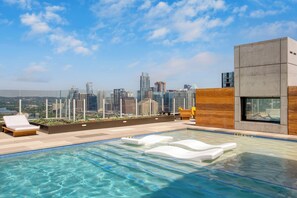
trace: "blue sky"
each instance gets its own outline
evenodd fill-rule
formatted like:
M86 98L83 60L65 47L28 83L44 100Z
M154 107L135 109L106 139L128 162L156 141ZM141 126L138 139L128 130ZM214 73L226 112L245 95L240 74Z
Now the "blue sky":
M73 0L69 1L57 0L40 1L30 0L0 0L0 89L43 89L47 90L68 89L72 87L84 88L87 81L93 82L95 89L103 89L124 88L128 90L135 90L139 88L139 77L142 72L148 72L151 77L151 82L160 81L166 81L168 89L177 89L182 88L184 84L195 84L199 87L220 87L220 72L233 71L233 49L234 45L288 36L297 39L297 0L270 1L266 0L169 0L165 1L151 0Z

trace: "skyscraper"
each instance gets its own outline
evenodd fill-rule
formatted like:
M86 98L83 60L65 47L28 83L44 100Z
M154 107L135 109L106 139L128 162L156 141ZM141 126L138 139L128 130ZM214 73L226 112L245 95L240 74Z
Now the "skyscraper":
M150 89L150 78L148 73L146 73L142 72L142 75L140 77L140 86L139 99L140 101L147 97L147 93Z
M93 92L93 83L91 82L87 82L86 87L86 92L87 94L91 94L92 96Z
M97 104L98 110L99 112L103 111L103 100L105 97L106 93L104 91L100 90L99 92L98 90L97 97Z
M120 111L120 99L122 99L126 97L127 97L127 91L126 93L125 89L121 88L119 89L114 89L114 95L113 93L114 101L114 110L118 112Z
M155 88L156 92L164 92L162 93L166 92L166 83L165 82L159 81L160 82L155 82Z
M221 78L222 83L220 84L222 84L222 88L230 87L234 87L234 72L225 72L227 73L222 73L222 80Z
M135 102L136 102L134 97L125 97L127 98L123 98L122 102L123 106L122 112L125 114L129 114L131 115L136 114L136 106Z
M93 88L93 83L91 82L87 82L86 85L86 92L87 96L86 103L86 107L88 111L96 111L98 110L97 105L97 97L98 96L94 95Z

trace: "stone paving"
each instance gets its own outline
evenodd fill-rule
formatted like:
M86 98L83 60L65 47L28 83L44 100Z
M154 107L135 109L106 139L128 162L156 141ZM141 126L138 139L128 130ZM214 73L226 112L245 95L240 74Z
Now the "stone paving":
M289 136L287 135L248 131L230 130L214 128L195 126L195 123L190 121L182 121L178 120L178 121L160 123L140 125L137 125L125 127L110 128L90 130L71 132L62 133L54 134L47 134L43 132L39 131L37 135L31 136L13 137L9 134L1 132L0 135L0 155L3 154L13 153L32 150L55 147L82 143L96 141L125 137L126 136L134 136L144 134L148 134L156 132L163 132L173 130L184 129L188 128L200 130L221 131L237 135L260 136L285 139L297 140L297 136Z

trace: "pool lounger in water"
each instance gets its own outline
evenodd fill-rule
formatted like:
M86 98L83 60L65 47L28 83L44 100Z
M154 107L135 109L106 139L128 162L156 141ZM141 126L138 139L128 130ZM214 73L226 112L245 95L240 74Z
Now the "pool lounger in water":
M191 139L187 139L189 140L183 140L170 143L170 145L172 145L180 147L187 149L198 151L202 151L216 148L220 148L224 150L224 151L228 151L233 149L237 147L237 144L235 143L226 143L218 145L213 145L207 144L203 142L197 140Z
M173 137L168 136L154 135L149 135L142 138L138 139L130 137L125 137L121 138L122 142L127 143L125 144L140 145L150 145L162 142L167 142L173 140Z
M219 148L203 151L190 151L179 147L171 146L160 146L155 148L147 150L143 153L153 155L169 157L180 159L182 159L196 161L213 160L217 158L223 154L223 149Z

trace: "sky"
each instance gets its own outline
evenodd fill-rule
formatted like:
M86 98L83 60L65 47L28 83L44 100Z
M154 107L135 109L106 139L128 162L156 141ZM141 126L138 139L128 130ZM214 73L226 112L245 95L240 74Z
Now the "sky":
M235 45L271 39L281 37L290 37L297 40L297 0L192 0L54 0L0 0L0 90L8 89L21 90L67 90L73 87L84 89L87 82L93 82L94 90L110 90L116 88L124 88L128 90L139 90L139 78L142 72L149 73L151 80L151 87L155 81L166 81L168 89L182 89L184 84L188 84L203 88L220 87L221 73L233 71L233 51Z

